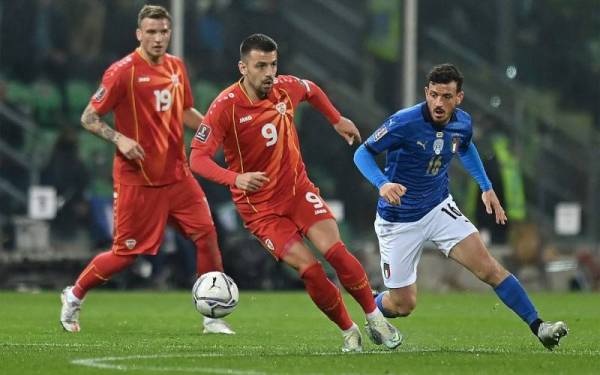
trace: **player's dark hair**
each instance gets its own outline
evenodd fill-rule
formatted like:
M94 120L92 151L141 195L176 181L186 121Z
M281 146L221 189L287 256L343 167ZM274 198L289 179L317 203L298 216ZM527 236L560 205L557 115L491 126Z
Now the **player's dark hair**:
M170 13L163 6L155 5L144 5L138 14L138 28L141 27L142 20L146 18L157 19L168 19L170 25L172 21Z
M256 50L264 52L269 52L276 51L278 48L277 43L270 37L264 34L257 33L249 36L243 40L240 46L240 59L244 59L250 52L252 50Z
M458 68L452 64L448 63L438 65L434 66L427 76L427 82L430 82L438 84L440 83L445 84L452 82L456 82L457 88L457 92L461 92L464 78L462 74Z

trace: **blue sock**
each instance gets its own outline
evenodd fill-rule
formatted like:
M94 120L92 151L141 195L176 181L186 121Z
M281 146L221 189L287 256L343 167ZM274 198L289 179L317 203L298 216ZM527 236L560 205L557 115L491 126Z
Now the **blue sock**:
M387 294L387 291L386 291L379 293L375 298L375 302L378 308L386 318L394 318L398 316L399 315L390 312L386 310L383 306L383 297L386 292Z
M538 314L533 304L529 298L526 292L515 276L511 274L497 286L494 290L503 303L512 310L524 321L530 326L534 323L539 320Z

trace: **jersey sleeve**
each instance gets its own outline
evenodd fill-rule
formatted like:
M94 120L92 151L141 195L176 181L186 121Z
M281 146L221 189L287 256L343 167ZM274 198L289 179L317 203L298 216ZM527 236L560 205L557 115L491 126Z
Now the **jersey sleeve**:
M194 107L194 100L192 92L191 85L189 80L189 76L185 65L183 62L180 62L181 68L183 73L184 91L184 98L183 109L186 110L186 109Z
M200 154L204 155L213 156L221 144L222 144L226 134L227 118L226 113L226 108L224 104L215 99L207 111L202 122L198 128L191 144L192 149L196 149Z
M104 74L101 84L96 92L90 100L90 103L99 115L103 115L111 111L126 94L126 87L122 81L122 77L124 70L113 64Z
M331 124L335 124L339 122L341 117L340 113L331 102L329 98L320 87L310 80L303 79L293 76L280 76L279 78L285 85L288 89L295 103L295 104L302 101L307 101L316 109L324 115Z
M365 147L374 154L379 154L391 148L401 142L403 137L402 132L402 125L393 118L395 117L389 117L364 143Z

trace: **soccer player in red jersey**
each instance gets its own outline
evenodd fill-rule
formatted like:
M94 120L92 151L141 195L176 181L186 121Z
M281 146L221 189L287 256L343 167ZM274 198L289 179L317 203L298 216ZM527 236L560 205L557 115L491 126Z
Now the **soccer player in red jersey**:
M102 138L115 144L117 149L113 168L114 190L114 237L111 249L96 256L81 273L74 286L65 288L61 296L62 301L61 322L65 331L76 332L80 331L79 312L83 298L89 290L107 281L116 273L131 265L139 254L155 255L159 249L167 222L171 222L195 243L198 275L211 271L224 271L215 228L204 192L189 170L183 138L183 124L196 130L204 117L193 106L193 98L185 66L181 60L166 53L171 34L171 18L165 7L145 5L138 15L137 38L140 44L136 50L111 66L105 73L101 85L82 115L82 125L89 131ZM223 320L206 318L204 322L204 333L234 333ZM111 111L115 114L115 130L106 124L100 117Z
M362 351L362 341L359 329L349 316L339 290L327 277L322 266L304 243L303 238L308 239L334 268L343 286L362 307L367 317L367 332L375 344L384 344L391 349L400 345L402 338L396 328L387 322L374 303L371 288L364 269L358 261L346 248L340 237L336 221L325 201L320 197L318 188L309 180L300 152L299 142L293 118L296 107L302 101L307 101L324 115L342 137L350 144L361 139L353 122L341 116L322 90L312 82L291 76L277 76L277 43L264 34L254 34L243 40L240 49L241 60L238 65L243 78L225 90L214 100L196 134L192 144L191 165L193 171L206 178L230 187L235 204L246 226L275 258L283 261L298 271L312 300L342 331L344 339L343 352ZM220 167L212 158L222 144L228 169Z

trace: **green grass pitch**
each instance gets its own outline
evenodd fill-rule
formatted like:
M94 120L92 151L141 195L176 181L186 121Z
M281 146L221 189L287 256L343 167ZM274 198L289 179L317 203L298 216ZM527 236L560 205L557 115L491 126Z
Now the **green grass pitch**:
M90 293L83 307L81 318L82 332L75 334L64 333L59 323L59 292L27 293L0 292L0 375L16 374L229 374L240 375L279 374L600 374L600 294L533 294L532 298L546 320L563 319L569 324L570 332L558 350L549 353L531 334L525 324L499 302L494 294L422 294L413 316L392 321L406 336L403 345L394 351L375 346L363 335L365 353L344 355L340 351L342 340L339 330L321 314L303 292L264 292L242 291L240 305L228 319L237 332L235 336L201 335L201 318L192 305L190 292L115 292L98 290ZM345 299L355 321L362 327L364 318L356 304L346 294Z

